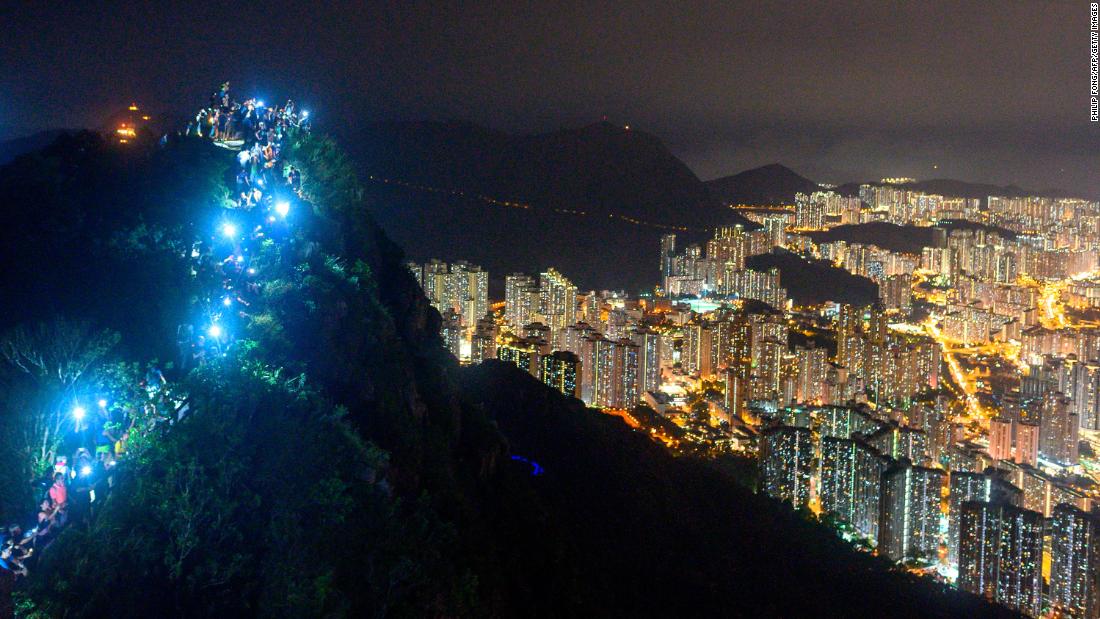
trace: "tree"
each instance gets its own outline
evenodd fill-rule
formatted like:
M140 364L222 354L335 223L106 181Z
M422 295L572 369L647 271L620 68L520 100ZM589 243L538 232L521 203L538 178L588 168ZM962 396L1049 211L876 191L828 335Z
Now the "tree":
M2 373L7 389L4 415L11 433L7 438L14 439L28 466L32 476L42 473L52 464L66 427L76 422L70 415L81 406L81 397L85 398L84 406L91 406L89 393L97 381L96 371L104 365L110 352L119 342L119 334L106 330L95 330L87 322L75 322L59 318L33 327L19 326L0 340L0 355L6 363Z

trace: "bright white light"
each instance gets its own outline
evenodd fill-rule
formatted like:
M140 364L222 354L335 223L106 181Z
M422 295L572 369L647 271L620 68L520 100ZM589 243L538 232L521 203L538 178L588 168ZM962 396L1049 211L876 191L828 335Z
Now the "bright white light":
M280 216L285 218L288 215L290 208L289 202L285 201L281 201L276 204L275 210Z
M263 101L257 101L256 105L258 106L256 107L264 107L264 105Z
M80 472L82 476L88 476L91 474L92 470L91 466L87 465L85 465L81 468Z
M249 268L248 267L247 272L249 275L253 275L256 273L256 269L254 268Z
M268 221L272 223L276 221L276 217L274 216L269 216Z
M239 263L243 263L244 261L244 256L242 255L237 255L236 258L236 262Z
M108 401L105 399L100 399L98 402L98 406L105 409L108 405Z
M225 297L223 300L223 305L227 307L229 307L232 303L232 299L229 297Z
M303 111L301 115L303 119L304 118L307 118L309 114L309 112L307 111Z
M222 335L222 330L220 326L215 324L211 326L208 330L208 335L215 339L219 339Z
M227 237L235 237L237 233L237 228L234 224L230 223L225 223L222 227L222 233Z
M78 421L82 420L86 414L86 409L78 405L74 407L72 413L73 417Z

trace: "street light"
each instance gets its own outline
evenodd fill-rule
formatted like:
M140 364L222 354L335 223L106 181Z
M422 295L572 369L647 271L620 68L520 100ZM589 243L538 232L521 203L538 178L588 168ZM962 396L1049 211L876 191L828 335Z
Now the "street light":
M102 399L98 400L98 406L103 409L106 409L108 405L108 401L105 399Z
M222 227L222 232L224 236L231 238L236 236L237 232L237 228L234 224L230 223L225 223Z
M223 305L227 307L231 306L232 302L231 298L227 296L223 300Z
M208 331L208 335L212 338L216 339L220 339L222 335L222 328L216 324L209 327Z
M279 216L284 218L288 215L290 208L289 202L285 201L280 201L276 203L275 209Z
M81 421L85 417L86 413L86 409L79 405L78 405L73 408L72 413L73 416L76 421Z

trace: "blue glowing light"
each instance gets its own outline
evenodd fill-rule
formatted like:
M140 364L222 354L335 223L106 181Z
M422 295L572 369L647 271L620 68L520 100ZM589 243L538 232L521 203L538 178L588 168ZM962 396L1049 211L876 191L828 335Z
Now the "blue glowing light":
M532 476L540 476L545 472L541 465L534 461L519 455L511 455L511 460L526 463L532 467Z

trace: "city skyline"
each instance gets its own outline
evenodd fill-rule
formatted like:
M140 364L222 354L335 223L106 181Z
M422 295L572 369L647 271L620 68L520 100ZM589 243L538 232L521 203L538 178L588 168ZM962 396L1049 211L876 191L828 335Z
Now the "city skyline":
M1100 2L978 0L640 3L393 2L165 5L119 0L98 6L0 6L0 213L0 614L0 618L259 616L1005 617L1100 619L1100 174Z
M637 253L650 256L653 293L582 290L551 266L538 275L507 274L503 299L495 301L465 273L483 271L464 262L408 264L444 317L445 346L464 363L506 360L585 405L622 419L674 452L748 455L758 459L761 492L831 523L843 538L921 573L1034 617L1051 608L1100 613L1100 588L1084 575L1096 573L1091 515L1099 499L1093 446L1100 445L1100 269L1100 203L1076 199L994 196L976 199L911 190L897 181L860 187L855 197L824 191L796 194L794 204L737 207L757 228L721 225L707 242L681 244L675 232ZM755 257L784 251L873 282L878 296L862 305L841 300L848 291L833 288L820 302L795 302L781 283L791 271L753 267ZM866 241L857 231L885 223L919 232L918 242ZM463 293L440 297L444 279L457 274ZM468 306L488 308L483 317L458 320ZM1055 572L1042 569L1043 553L1054 558Z

